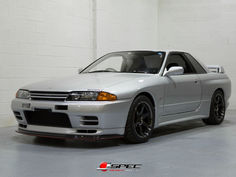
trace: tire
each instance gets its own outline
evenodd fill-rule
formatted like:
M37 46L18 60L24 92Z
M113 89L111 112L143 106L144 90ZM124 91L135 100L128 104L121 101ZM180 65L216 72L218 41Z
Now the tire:
M131 143L143 143L147 141L150 137L152 133L154 128L155 116L155 112L154 107L150 99L145 96L141 95L136 98L133 102L130 108L126 124L125 133L124 137L126 142Z
M225 115L225 104L224 95L222 91L218 90L216 91L215 91L212 97L211 102L210 110L210 114L209 118L205 119L202 119L205 124L210 125L218 125L222 123L224 119Z

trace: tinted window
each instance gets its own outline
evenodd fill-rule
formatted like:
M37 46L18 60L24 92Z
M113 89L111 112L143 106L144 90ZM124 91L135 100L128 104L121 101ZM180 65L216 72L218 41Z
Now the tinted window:
M194 57L187 53L185 53L185 55L191 63L198 74L201 74L206 73L205 69L198 63Z
M178 54L172 54L168 57L166 65L167 72L171 67L175 66L179 66L183 67L185 75L186 74L188 74L195 73L192 67L191 66L185 59L182 55Z

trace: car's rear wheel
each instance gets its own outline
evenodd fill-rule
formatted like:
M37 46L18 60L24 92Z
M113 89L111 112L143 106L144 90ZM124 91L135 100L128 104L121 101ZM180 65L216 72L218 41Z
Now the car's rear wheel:
M154 107L152 103L148 97L141 95L136 98L133 102L130 108L127 120L125 131L125 140L130 143L142 143L147 141L150 137L153 131L154 127L155 114Z
M224 95L222 91L220 90L215 91L215 92L212 97L210 109L210 114L209 118L205 119L203 119L203 122L208 125L217 125L222 123L224 119L225 115L225 104Z

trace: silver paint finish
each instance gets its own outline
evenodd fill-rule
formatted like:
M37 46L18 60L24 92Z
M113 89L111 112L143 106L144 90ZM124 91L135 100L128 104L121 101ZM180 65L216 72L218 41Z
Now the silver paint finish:
M167 82L168 82L165 89L165 96L164 113L163 115L175 114L187 112L191 112L195 110L199 107L201 99L201 86L200 81L197 75L196 74L192 75L182 75L176 76L166 77Z
M155 106L155 127L173 122L194 119L198 119L208 117L210 108L211 98L216 89L221 89L223 90L226 103L228 106L228 101L231 94L231 81L225 73L210 73L208 69L206 74L195 74L168 76L163 76L164 68L169 51L168 51L159 74L118 73L90 73L80 74L76 76L67 78L37 83L23 87L23 89L34 91L61 91L65 92L76 91L105 91L117 95L118 100L110 102L91 101L69 102L36 101L30 100L14 99L12 102L12 107L13 111L20 111L23 117L23 120L16 120L20 123L27 124L23 114L23 111L27 109L22 107L22 104L29 103L31 104L30 110L37 108L49 108L56 112L64 112L68 114L73 128L88 128L90 130L91 126L81 127L80 122L81 116L97 116L99 119L99 125L92 128L100 129L99 134L108 134L110 133L123 135L130 105L137 95L144 93L148 93L153 99ZM55 105L68 105L68 111L59 111L54 109ZM107 133L107 129L112 130Z

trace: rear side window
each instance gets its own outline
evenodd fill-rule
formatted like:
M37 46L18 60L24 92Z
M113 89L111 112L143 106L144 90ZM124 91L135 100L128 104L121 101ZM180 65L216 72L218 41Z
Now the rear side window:
M167 71L172 67L176 66L180 66L183 67L184 71L184 74L192 74L196 72L192 70L194 69L191 66L182 55L178 54L170 54L170 57L169 55L167 61L166 65L166 69Z
M189 61L193 66L196 71L197 74L205 74L206 72L204 68L200 65L194 57L187 53L185 53L185 55L188 59Z

